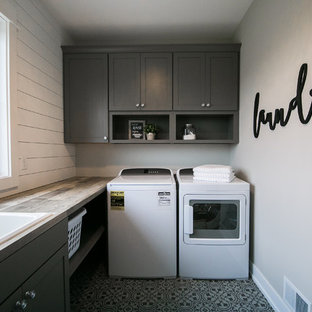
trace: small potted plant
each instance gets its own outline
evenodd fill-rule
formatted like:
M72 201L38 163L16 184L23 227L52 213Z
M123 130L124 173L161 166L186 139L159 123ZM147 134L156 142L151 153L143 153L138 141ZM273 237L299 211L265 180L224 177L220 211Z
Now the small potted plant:
M144 127L144 131L146 134L147 141L148 140L154 140L155 138L155 136L158 131L158 130L155 124L146 124Z

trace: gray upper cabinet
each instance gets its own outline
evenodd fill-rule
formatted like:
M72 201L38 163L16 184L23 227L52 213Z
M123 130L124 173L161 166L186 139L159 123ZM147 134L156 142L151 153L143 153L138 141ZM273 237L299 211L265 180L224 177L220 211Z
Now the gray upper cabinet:
M109 109L112 111L137 111L142 110L146 111L165 110L172 110L172 53L117 53L115 54L110 54L109 59Z
M141 55L141 107L144 103L144 110L172 110L172 53L145 53Z
M152 45L118 46L90 46L62 47L64 55L65 142L77 143L100 142L108 142L108 136L113 143L238 143L239 77L239 66L240 44L208 44L206 45ZM147 123L156 123L161 128L156 139L152 142L145 140L138 141L129 139L129 120L143 120ZM198 126L196 140L191 142L183 139L183 130L186 123L190 123L194 122L194 127Z
M188 110L192 111L201 110L205 111L214 110L238 110L238 53L232 52L218 52L214 53L174 53L174 110Z
M109 108L111 110L135 110L139 107L140 103L140 53L119 53L117 54L109 54Z
M207 102L211 105L208 107L212 110L238 110L238 83L239 79L238 68L238 53L223 53L210 53L206 55L206 75L209 74L210 75L207 79L207 90L209 90L206 95Z
M103 53L99 54L64 54L64 94L65 108L64 112L65 118L65 142L74 143L104 143L108 141L108 100L107 55Z
M206 109L200 105L204 103L205 95L205 72L206 74L205 65L205 53L174 53L174 110L191 110Z

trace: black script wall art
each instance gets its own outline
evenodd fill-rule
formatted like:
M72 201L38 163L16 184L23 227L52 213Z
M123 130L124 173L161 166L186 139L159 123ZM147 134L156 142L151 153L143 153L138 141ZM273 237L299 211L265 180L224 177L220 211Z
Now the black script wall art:
M296 96L290 101L288 109L286 115L284 109L282 108L275 109L274 114L271 112L267 112L263 109L259 110L260 95L258 91L255 97L254 108L253 129L253 132L256 139L259 136L261 124L268 124L270 129L273 130L275 129L277 124L279 124L283 127L287 125L293 111L297 109L298 117L302 124L307 124L310 120L312 116L312 102L310 105L309 111L306 117L304 115L303 110L302 95L306 80L308 70L308 66L305 62L301 67L299 71ZM309 92L310 96L312 96L312 88Z

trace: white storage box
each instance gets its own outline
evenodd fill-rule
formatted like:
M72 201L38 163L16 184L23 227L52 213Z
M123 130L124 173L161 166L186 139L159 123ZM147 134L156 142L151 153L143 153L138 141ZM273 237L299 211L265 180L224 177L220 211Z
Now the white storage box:
M78 249L80 245L81 230L82 224L82 217L87 213L86 209L83 209L80 213L73 218L68 221L68 244L69 260Z

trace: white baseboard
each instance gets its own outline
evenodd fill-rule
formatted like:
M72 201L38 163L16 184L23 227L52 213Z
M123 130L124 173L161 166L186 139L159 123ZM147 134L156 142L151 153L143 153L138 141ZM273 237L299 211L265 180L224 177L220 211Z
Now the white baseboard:
M265 297L276 312L291 312L291 311L283 300L277 292L258 268L258 267L251 262L250 263L250 272L253 280Z

